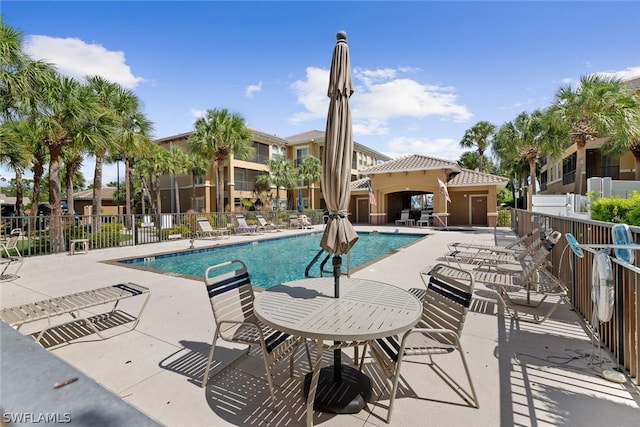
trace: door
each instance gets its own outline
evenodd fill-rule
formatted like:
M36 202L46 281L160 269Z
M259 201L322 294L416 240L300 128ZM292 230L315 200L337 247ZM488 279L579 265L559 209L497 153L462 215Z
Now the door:
M487 196L471 196L471 225L478 225L487 226Z
M369 198L357 198L357 223L369 223Z

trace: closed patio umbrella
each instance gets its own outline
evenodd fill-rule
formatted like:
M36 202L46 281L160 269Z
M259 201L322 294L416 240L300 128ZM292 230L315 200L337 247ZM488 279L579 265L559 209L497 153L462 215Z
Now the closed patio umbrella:
M358 240L358 236L347 216L350 198L351 166L353 151L352 127L349 100L353 92L349 54L345 32L341 31L337 33L337 42L334 48L330 71L328 91L329 103L322 163L321 185L329 216L320 244L323 249L333 255L334 297L339 298L340 279L342 260L341 255L346 254ZM341 364L341 350L337 348L334 352L334 363L332 367L325 368L321 371L318 390L325 389L326 401L321 393L316 396L315 407L325 412L344 413L355 413L363 408L370 394L371 386L369 378L357 370ZM338 393L344 398L335 399Z

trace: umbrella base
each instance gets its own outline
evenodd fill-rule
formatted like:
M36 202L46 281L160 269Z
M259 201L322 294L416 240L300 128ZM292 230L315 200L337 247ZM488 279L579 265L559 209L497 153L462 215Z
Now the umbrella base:
M342 367L342 378L340 382L334 382L334 366L329 366L321 369L319 373L319 377L314 404L314 409L324 412L339 414L354 414L360 412L365 406L371 395L372 386L370 378L358 370L344 365ZM305 377L303 388L305 397L308 397L312 373L308 373Z

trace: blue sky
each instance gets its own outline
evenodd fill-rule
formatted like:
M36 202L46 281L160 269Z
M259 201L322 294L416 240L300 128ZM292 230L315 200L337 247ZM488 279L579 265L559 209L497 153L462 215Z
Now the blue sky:
M458 144L466 130L482 119L500 125L515 118L521 112L549 106L559 86L575 83L582 74L615 73L622 78L640 77L640 2L541 2L323 1L291 2L269 1L182 1L72 1L3 1L1 12L7 24L23 31L29 55L55 63L61 73L80 78L88 74L99 74L133 90L143 102L146 115L154 122L156 138L190 131L197 116L208 109L227 108L242 115L249 126L284 137L314 129L324 131L328 102L326 94L331 57L337 30L346 30L356 91L352 97L354 140L394 158L408 154L422 154L456 161L463 151ZM115 181L115 165L106 168L104 182ZM91 180L93 164L89 160L83 169L86 178Z

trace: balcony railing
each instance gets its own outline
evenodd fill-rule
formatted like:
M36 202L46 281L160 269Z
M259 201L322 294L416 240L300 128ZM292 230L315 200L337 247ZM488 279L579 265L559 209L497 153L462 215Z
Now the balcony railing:
M576 171L574 170L570 172L564 172L563 175L563 185L575 183Z
M620 166L607 166L609 167L591 168L587 168L587 178L598 177L610 177L613 179L620 179Z

